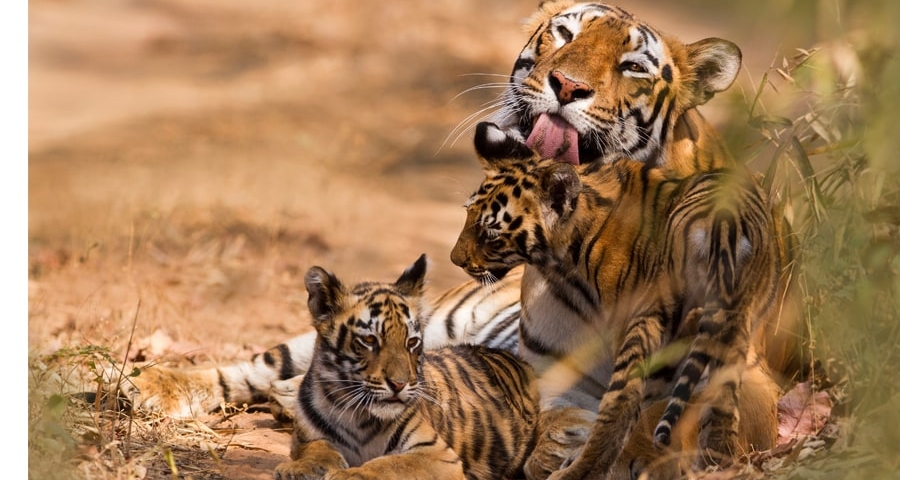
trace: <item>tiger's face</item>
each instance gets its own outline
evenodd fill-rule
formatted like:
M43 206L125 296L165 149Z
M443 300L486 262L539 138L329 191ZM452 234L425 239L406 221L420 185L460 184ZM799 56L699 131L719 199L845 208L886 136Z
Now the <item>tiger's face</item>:
M544 2L530 21L531 38L516 60L508 87L502 98L502 108L494 117L495 123L516 133L545 158L554 158L575 164L597 161L608 162L625 157L653 164L665 164L672 150L673 132L685 112L705 102L716 93L729 87L736 77L741 63L741 52L737 46L726 40L711 38L687 45L654 29L618 7L596 3L573 4L570 0Z
M333 402L347 411L364 411L383 420L391 420L397 417L422 394L422 299L426 260L423 254L415 264L408 268L395 283L361 283L349 290L331 273L319 267L310 268L305 280L309 298L308 304L318 336L315 357L318 381L333 382Z
M580 186L580 180L571 165L551 160L541 160L541 156L526 145L494 124L483 122L478 125L475 136L475 146L486 177L477 190L466 202L467 216L465 224L451 253L451 260L474 278L486 284L499 280L512 268L523 263L540 263L542 254L547 251L551 230L566 219L571 212Z

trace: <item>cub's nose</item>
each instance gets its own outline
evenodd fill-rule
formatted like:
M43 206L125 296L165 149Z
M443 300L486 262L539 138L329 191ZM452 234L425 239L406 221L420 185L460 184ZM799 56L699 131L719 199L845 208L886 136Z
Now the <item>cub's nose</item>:
M400 380L387 379L387 383L390 388L395 394L400 392L408 384L404 381Z

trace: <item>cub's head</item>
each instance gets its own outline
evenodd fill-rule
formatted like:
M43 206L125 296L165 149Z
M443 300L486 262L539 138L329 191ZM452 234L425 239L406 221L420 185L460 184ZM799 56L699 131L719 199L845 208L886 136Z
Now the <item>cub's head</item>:
M465 224L451 253L451 261L482 283L490 283L501 278L512 268L523 263L539 263L545 260L556 226L564 223L573 211L582 183L573 165L551 159L541 160L541 156L512 135L491 123L482 122L476 127L475 146L485 174L483 182L465 204L467 215Z
M574 3L565 1L545 1L529 22L530 39L516 60L508 88L502 98L502 108L494 118L504 128L512 129L545 157L553 157L573 163L604 162L626 157L652 164L666 164L667 143L673 142L673 130L685 112L703 103L732 84L740 69L741 53L737 46L726 40L711 37L688 45L660 32L618 7L596 3ZM712 127L689 122L688 131Z
M422 333L424 329L422 300L427 259L423 255L393 283L364 282L348 288L333 274L318 266L312 267L306 275L305 282L309 297L308 304L318 336L313 366L319 382L328 382L336 404L348 411L364 410L383 420L393 419L421 394Z

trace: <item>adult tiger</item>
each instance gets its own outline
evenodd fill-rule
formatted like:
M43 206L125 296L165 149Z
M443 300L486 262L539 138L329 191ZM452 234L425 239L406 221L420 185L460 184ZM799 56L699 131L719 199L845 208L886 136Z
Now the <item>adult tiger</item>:
M724 167L743 168L734 161L717 133L696 108L733 83L740 68L741 50L729 41L710 37L688 45L664 34L620 8L604 4L554 1L544 2L528 24L529 40L518 57L501 102L502 108L490 118L506 132L539 152L540 156L576 164L613 162L626 157L663 170L668 176L683 177ZM799 317L792 272L796 248L788 223L772 204L773 234L778 238L783 269L780 283L784 313L768 334L753 339L781 380L791 378L803 368L805 359L800 345L806 334ZM540 274L536 269L528 268L522 278L522 322L533 329L524 328L519 350L532 360L527 351L542 352L539 339L560 328L550 320L567 310L564 284ZM558 412L544 433L528 468L532 478L544 476L575 454L578 445L586 436L583 411ZM599 399L597 386L583 385L587 399ZM571 434L581 434L583 438L572 441Z
M663 34L619 7L596 3L575 3L564 0L543 2L528 24L529 39L516 60L508 87L502 96L500 109L490 120L509 132L516 132L548 158L555 157L574 163L605 162L627 157L687 175L733 164L733 159L718 134L696 108L733 83L741 66L741 51L736 45L723 39L709 38L687 45L675 38Z
M790 291L784 277L788 256L767 198L750 174L741 169L721 169L682 177L631 159L574 166L543 156L492 124L479 124L474 141L486 176L467 204L467 218L450 258L473 277L487 281L502 279L511 268L528 263L522 289L519 353L537 369L542 400L542 432L525 472L531 478L606 478L616 464L645 403L671 397L653 434L657 447L669 446L672 431L693 393L706 393L699 420L697 467L731 461L741 450L740 399L748 391L743 382L748 368L762 384L751 387L762 391L765 416L751 419L766 432L755 440L754 450L774 447L778 385L768 376L767 339L777 337ZM709 368L708 387L698 388L704 372Z

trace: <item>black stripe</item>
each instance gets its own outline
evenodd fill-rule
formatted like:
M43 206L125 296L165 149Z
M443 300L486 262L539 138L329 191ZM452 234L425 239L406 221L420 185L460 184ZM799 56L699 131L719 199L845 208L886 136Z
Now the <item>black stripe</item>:
M676 102L673 101L668 104L666 111L663 118L663 122L660 130L659 147L661 151L665 151L666 147L667 140L669 139L669 135L667 135L669 127L669 123L671 122L672 113ZM656 162L654 162L655 167Z
M475 295L480 292L481 288L477 288L470 291L460 300L456 304L453 309L451 309L447 316L445 322L447 337L452 340L456 338L456 334L454 330L456 312L471 298Z
M299 395L300 407L304 415L309 419L316 429L320 431L332 441L339 443L352 450L358 451L356 447L352 446L339 432L332 428L328 422L318 411L315 406L312 392L309 389L301 387Z
M219 386L222 388L223 393L223 397L226 402L231 402L231 395L230 388L221 370L217 368L216 371L217 373Z
M250 378L245 379L245 384L250 394L253 403L263 403L268 400L268 396L266 392L261 391L256 388L250 383Z
M263 353L263 360L265 364L271 367L274 367L275 365L276 360L273 355L272 356L271 350L268 350ZM254 362L258 357L258 355L254 355L253 360Z
M281 360L282 362L280 372L280 380L287 380L296 376L290 350L287 344L281 344L277 347L281 355Z
M526 321L523 319L519 324L519 337L521 345L530 351L539 355L546 356L561 357L564 355L549 348L540 342L539 338L531 335L527 332Z
M400 419L386 446L384 453L386 455L392 452L401 444L401 440L405 441L412 432L406 432L406 428L414 417L416 417L417 410L415 408L408 410L407 415ZM420 422L422 421L420 416Z

